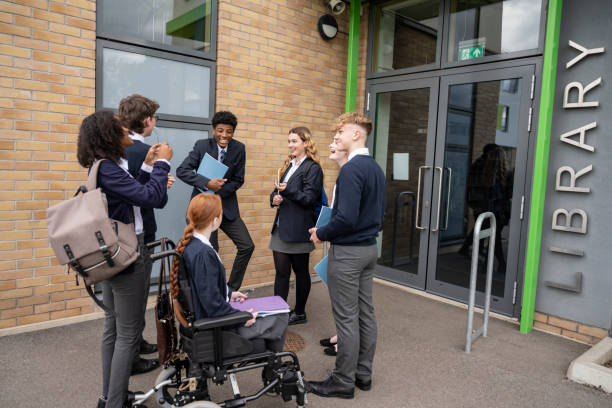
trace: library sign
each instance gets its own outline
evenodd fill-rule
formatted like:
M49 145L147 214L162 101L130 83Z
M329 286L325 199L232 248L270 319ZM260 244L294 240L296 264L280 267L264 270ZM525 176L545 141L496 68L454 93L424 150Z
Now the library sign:
M610 160L612 153L612 88L609 84L612 77L606 67L612 66L612 51L604 47L612 44L608 23L611 16L602 10L597 1L582 3L565 1L563 5L551 139L548 176L536 310L603 328L610 328L612 311L612 246L611 242L612 222L612 167Z

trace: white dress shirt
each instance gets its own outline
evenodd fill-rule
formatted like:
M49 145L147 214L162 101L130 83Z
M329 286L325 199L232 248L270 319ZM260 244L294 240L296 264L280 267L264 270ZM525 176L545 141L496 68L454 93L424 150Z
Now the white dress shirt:
M143 233L143 222L140 207L136 206L133 206L134 216L135 231L137 235ZM133 178L133 176L129 172L128 162L125 158L121 158L118 164L129 176ZM147 171L147 170L141 167L142 170ZM149 173L152 171L148 171Z
M217 143L218 152L217 159L220 163L221 161L221 151L224 151L225 153L225 157L227 157L228 147L227 145L225 148L221 148Z
M291 177L297 170L307 157L306 155L298 162L297 163L295 158L291 160L291 166L283 179L283 183L287 183Z
M369 155L369 149L364 147L365 148L361 148L357 149L351 153L349 154L347 162L351 160L353 158L358 155Z

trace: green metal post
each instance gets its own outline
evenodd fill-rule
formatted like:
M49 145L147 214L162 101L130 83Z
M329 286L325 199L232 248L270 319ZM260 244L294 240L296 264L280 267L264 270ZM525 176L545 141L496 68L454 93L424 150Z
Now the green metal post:
M560 27L561 23L562 0L549 0L545 43L540 110L538 124L533 179L532 195L530 207L530 217L527 247L520 330L523 333L528 333L533 329L533 324L541 245L545 198L552 123L559 44Z
M351 0L350 9L349 37L348 42L347 80L345 108L345 112L352 112L356 110L357 76L358 70L359 40L361 0Z

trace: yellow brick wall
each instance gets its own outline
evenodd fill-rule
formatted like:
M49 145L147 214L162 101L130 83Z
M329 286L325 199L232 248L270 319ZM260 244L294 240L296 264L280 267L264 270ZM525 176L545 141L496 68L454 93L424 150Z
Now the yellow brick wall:
M559 335L570 338L574 340L588 344L595 344L607 336L608 332L601 328L587 325L577 322L538 312L536 312L534 316L534 328L543 331Z
M245 277L245 285L274 281L274 268L271 252L268 248L271 227L275 212L269 205L269 197L277 170L287 156L287 133L293 126L308 126L312 132L324 167L326 193L330 198L337 173L337 165L328 159L328 146L331 141L330 125L335 117L344 112L345 99L349 12L337 16L340 32L336 38L328 42L322 40L317 31L317 19L326 12L322 2L307 0L239 0L219 1L219 18L217 62L217 110L228 109L237 115L239 123L235 137L246 145L247 155L245 184L238 192L241 214L251 233L256 247ZM365 88L365 72L367 25L367 10L364 10L360 32L360 62L357 111L362 111ZM236 250L230 240L220 242L220 253L227 267L231 265ZM311 257L311 266L319 262L323 251L319 246Z
M70 197L87 176L75 158L78 128L83 118L95 109L95 1L83 0L48 1L44 0L0 1L0 329L93 312L93 303L57 262L48 246L45 216L47 207ZM326 191L330 196L337 172L335 164L327 159L331 120L344 111L348 34L348 12L338 17L341 32L336 39L326 43L319 37L316 26L319 16L326 12L321 2L308 0L219 0L216 110L228 109L237 114L239 121L236 137L247 145L246 183L238 193L242 215L255 241L256 249L246 274L245 285L273 282L274 272L271 251L267 249L273 214L267 199L275 172L286 156L286 134L291 127L301 125L310 126L323 159ZM363 110L367 24L366 9L362 17L359 81L357 110ZM233 245L221 234L221 254L228 269L234 257ZM322 254L319 247L312 261L317 262Z
M90 299L83 298L82 286L76 289L73 277L65 274L63 268L58 266L48 246L45 218L47 207L71 196L83 179L84 173L76 162L76 139L79 125L85 115L93 112L95 101L95 1L73 0L58 2L43 0L21 0L0 2L0 328L4 328L93 312Z

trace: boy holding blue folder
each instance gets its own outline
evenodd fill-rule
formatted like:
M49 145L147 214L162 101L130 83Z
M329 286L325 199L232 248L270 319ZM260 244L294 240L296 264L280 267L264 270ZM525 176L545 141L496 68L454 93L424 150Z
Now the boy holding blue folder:
M237 123L237 117L228 111L219 111L212 117L213 133L213 138L198 140L189 154L177 169L176 173L178 178L188 184L193 186L192 198L203 191L209 191L219 195L222 201L223 213L223 218L220 228L232 241L237 246L237 252L227 286L233 291L238 290L242 283L249 261L254 250L254 245L246 226L240 216L236 192L244 182L246 155L244 144L233 138ZM223 178L210 178L197 172L206 153L228 168ZM218 250L218 235L216 231L211 236L211 242L214 248Z

